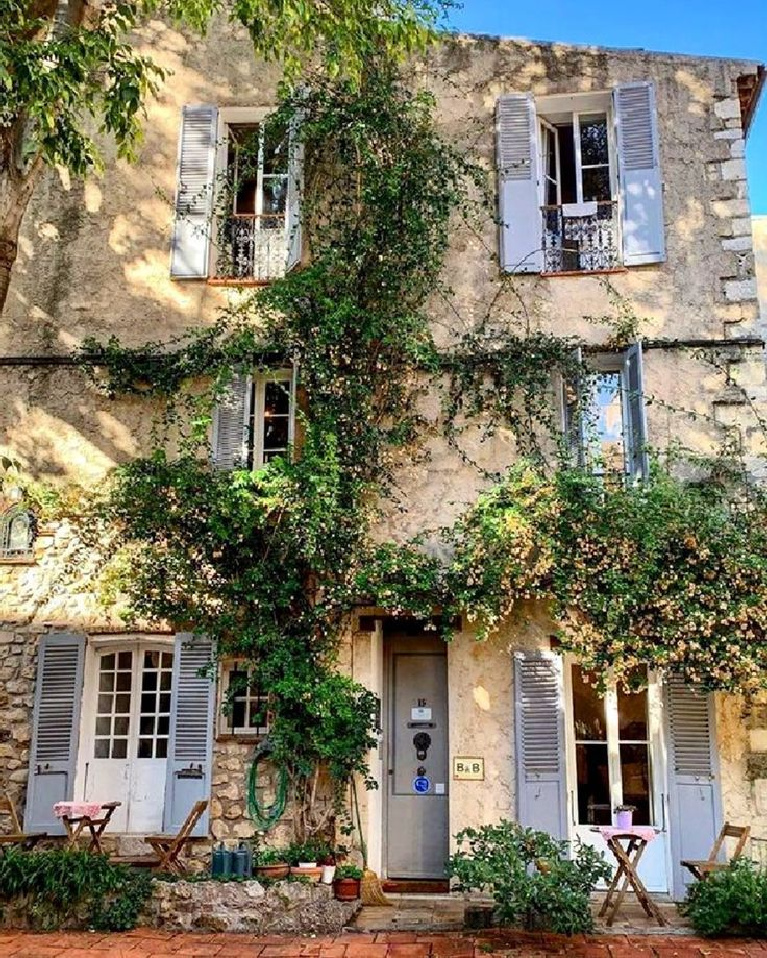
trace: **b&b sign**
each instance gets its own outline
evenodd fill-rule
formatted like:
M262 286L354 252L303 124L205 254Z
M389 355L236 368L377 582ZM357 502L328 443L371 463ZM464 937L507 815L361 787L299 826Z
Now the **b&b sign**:
M454 780L465 781L480 781L484 780L484 758L476 757L453 757L453 776Z

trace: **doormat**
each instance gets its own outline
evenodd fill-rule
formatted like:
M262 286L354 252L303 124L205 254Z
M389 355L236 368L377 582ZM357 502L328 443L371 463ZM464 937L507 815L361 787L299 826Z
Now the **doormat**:
M382 881L382 885L384 892L398 894L442 894L449 893L450 889L450 884L448 880L405 880L387 879Z

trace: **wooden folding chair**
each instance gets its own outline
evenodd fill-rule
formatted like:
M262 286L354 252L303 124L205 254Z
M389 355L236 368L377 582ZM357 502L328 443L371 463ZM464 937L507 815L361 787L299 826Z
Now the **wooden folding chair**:
M726 838L733 838L737 840L731 861L741 856L750 834L750 827L733 826L726 821L713 846L708 859L704 860L682 860L681 864L689 870L697 880L703 880L713 872L726 868L729 863L718 860Z
M197 801L176 835L166 834L145 836L142 840L152 847L153 854L138 856L110 856L111 862L141 867L147 867L182 875L186 874L187 869L181 858L188 844L208 840L203 837L193 837L191 833L208 806L208 800Z
M39 841L47 836L46 832L28 834L24 833L15 805L6 792L4 797L0 799L0 816L5 815L10 818L11 831L0 835L0 854L4 853L6 848L17 846L25 850L30 850Z

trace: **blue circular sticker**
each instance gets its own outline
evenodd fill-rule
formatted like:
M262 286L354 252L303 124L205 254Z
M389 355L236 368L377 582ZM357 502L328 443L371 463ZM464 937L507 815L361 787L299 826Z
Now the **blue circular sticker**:
M430 781L427 777L419 776L413 779L413 788L414 792L421 794L427 793L430 788Z

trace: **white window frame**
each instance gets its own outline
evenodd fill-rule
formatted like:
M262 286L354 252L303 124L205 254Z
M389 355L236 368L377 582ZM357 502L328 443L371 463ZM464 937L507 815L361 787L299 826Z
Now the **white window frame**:
M542 165L544 160L544 129L557 128L548 116L567 116L572 120L573 128L576 174L576 202L583 205L583 169L580 136L580 117L604 114L606 118L608 145L608 157L611 199L616 204L617 226L619 231L617 235L618 248L622 250L620 230L621 201L617 169L617 144L615 134L615 123L611 91L602 91L595 93L536 97L535 103L538 120L538 148L542 174L539 189L541 206L544 205L544 182L546 178ZM557 186L559 205L561 205L561 173L558 162L559 182ZM556 137L557 153L559 153L559 136Z
M230 685L232 671L248 671L247 663L235 658L228 658L221 661L219 665L218 688L218 708L217 733L219 737L227 736L253 740L265 737L268 733L270 725L270 717L267 709L266 725L255 727L236 727L232 725L232 715L223 710L228 703L228 693ZM268 705L268 695L253 696L250 687L246 686L244 692L246 718L250 710L251 704L262 701Z
M229 139L231 126L256 124L260 125L274 112L273 108L233 107L220 107L218 111L214 179L214 196L210 235L211 239L208 263L208 276L217 279L227 279L227 277L219 277L217 269L219 224L216 212L218 205L219 178L226 173L228 164ZM255 229L260 232L260 216L262 212L263 190L263 135L260 133L259 150L259 163L255 212ZM289 239L289 205L286 198L284 233L286 258L288 253ZM240 281L249 279L241 276Z
M250 377L249 387L251 391L252 417L252 444L248 451L252 456L252 469L256 470L265 464L265 453L263 437L263 427L266 417L265 406L266 384L275 382L287 384L287 389L289 400L288 423L288 446L284 454L290 454L294 444L295 426L295 388L296 378L292 369L283 368L273 371L256 373ZM250 429L250 423L246 423L246 429ZM250 412L246 411L246 417Z

